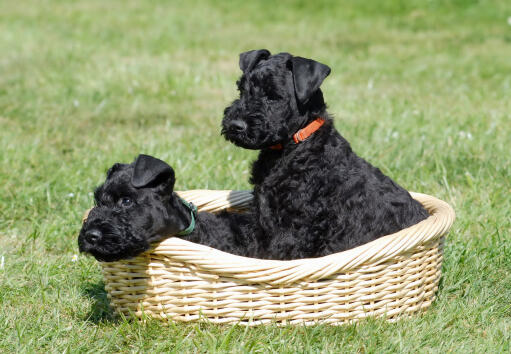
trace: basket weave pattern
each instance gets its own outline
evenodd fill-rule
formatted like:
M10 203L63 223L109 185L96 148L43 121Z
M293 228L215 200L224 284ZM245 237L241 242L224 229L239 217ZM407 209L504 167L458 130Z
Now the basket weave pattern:
M110 263L101 263L109 299L117 312L136 317L148 316L162 320L185 321L206 320L215 323L238 323L246 325L257 325L275 322L282 324L309 324L320 323L341 324L355 321L368 316L384 316L390 321L403 314L410 314L429 307L435 297L441 273L442 255L444 237L455 218L454 212L448 204L428 195L412 193L413 197L423 204L431 214L429 218L411 227L350 250L318 258L287 261L263 260L237 256L172 237L161 242L153 249L133 259ZM213 212L228 208L242 210L250 205L252 195L245 191L219 191L193 190L179 193L181 197L196 204L200 210Z

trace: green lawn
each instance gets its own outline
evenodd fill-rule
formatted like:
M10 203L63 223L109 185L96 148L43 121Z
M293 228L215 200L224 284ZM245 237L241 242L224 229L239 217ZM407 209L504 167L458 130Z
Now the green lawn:
M340 352L507 352L511 351L511 163L511 2L466 0L354 1L234 1L230 2L204 1L5 1L0 2L0 223L0 266L0 352L125 352L129 351L222 352ZM115 162L131 162L138 153L149 153L169 162L177 172L177 189L248 189L248 170L255 153L234 147L219 135L223 109L235 96L239 52L261 47L317 59L333 68L322 88L338 129L361 155L410 190L427 193L448 201L457 212L457 219L446 242L443 275L437 301L424 315L390 324L374 319L350 326L274 327L249 328L197 324L162 326L157 322L140 323L116 317L109 309L97 261L81 255L74 261L81 215L92 203L92 189L103 181L106 169Z

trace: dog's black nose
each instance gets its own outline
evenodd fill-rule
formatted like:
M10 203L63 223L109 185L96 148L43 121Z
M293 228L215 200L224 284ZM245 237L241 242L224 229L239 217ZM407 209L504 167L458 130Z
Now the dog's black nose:
M97 229L91 229L93 230L88 230L85 234L85 238L89 244L95 244L101 239L102 235L101 231L100 231Z
M229 129L238 132L246 131L247 125L244 121L240 120L232 120L229 125Z

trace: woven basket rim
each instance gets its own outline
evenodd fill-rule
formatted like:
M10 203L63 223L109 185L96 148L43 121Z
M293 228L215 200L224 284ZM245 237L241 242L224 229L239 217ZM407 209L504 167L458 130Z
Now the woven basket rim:
M349 250L321 257L292 260L272 260L252 258L230 254L210 247L190 242L177 237L170 237L155 245L148 251L138 257L147 257L150 253L169 257L219 275L223 274L251 282L265 282L273 284L289 284L301 280L308 281L321 279L338 272L346 272L367 264L376 265L399 255L413 250L417 247L429 241L439 238L447 233L455 218L455 212L446 202L426 194L411 192L412 197L422 203L430 213L429 217L415 225ZM209 190L190 190L177 193L182 197L197 204L200 210L212 210L211 204L207 200L216 201L220 199L235 201L223 205L215 210L233 207L245 206L252 198L251 191Z

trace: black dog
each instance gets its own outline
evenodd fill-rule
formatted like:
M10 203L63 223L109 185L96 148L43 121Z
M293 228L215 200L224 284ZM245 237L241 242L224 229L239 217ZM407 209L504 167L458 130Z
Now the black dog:
M291 259L322 256L352 248L412 225L426 218L428 213L408 192L353 152L349 144L336 130L327 112L320 86L331 70L328 66L312 60L283 53L272 55L266 50L256 50L240 54L240 68L244 72L237 83L241 96L225 109L222 125L222 133L226 139L243 148L261 150L252 167L251 182L254 186L254 215L255 235L268 258L281 259Z
M133 257L149 249L152 243L174 235L190 241L213 247L236 255L254 256L254 243L250 238L250 232L240 229L240 225L248 225L247 215L223 212L217 215L205 212L197 213L196 208L180 198L173 192L175 177L173 169L163 161L147 155L140 155L132 164L116 164L108 171L105 183L97 188L94 194L96 206L91 210L79 234L78 242L80 251L90 253L99 261L114 261Z

